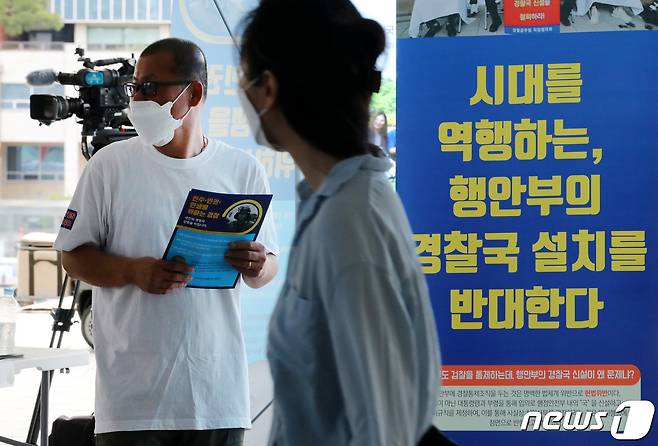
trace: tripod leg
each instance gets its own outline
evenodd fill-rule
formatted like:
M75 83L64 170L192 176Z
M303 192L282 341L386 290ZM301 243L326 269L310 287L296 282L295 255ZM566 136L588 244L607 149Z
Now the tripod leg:
M37 427L40 421L41 393L41 385L40 385L36 401L34 406L32 418L30 424L28 431L28 435L25 443L35 444L38 436L38 431Z
M68 313L69 315L69 322L68 326L71 327L73 317L75 313L75 309L77 304L79 300L79 295L80 281L75 279L74 284L73 297L72 301L71 306ZM57 345L57 349L61 347L64 331L61 329Z
M35 403L26 441L27 443L36 444L39 434L39 430L41 422L41 408L43 393L43 380L42 380ZM69 276L66 274L60 289L60 294L59 298L58 309L62 308L63 301ZM57 329L56 324L53 324L53 330L49 346L50 349L54 347ZM79 281L75 281L72 309L76 303L79 286ZM61 347L63 332L60 332L57 348ZM50 385L54 376L54 372L50 372L48 383ZM73 311L70 311L70 317L73 318Z
M48 425L49 393L49 389L52 378L54 372L50 371L42 371L41 398L41 411L40 415L41 437L40 446L48 446Z

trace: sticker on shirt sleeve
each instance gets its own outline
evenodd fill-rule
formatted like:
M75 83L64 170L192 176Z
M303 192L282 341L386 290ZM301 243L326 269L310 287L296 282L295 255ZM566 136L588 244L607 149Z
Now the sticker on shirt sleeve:
M61 227L70 230L72 229L78 214L75 210L68 209L62 222Z

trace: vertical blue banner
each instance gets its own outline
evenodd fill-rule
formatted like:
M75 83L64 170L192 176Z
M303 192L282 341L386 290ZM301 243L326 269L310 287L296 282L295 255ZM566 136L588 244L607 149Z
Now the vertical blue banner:
M207 58L208 68L208 93L202 116L204 130L210 138L220 139L253 155L262 163L268 175L274 197L270 211L274 213L280 248L279 273L272 283L256 291L244 286L241 291L242 322L247 348L248 360L252 362L265 359L267 323L285 276L290 245L294 233L295 217L295 165L289 154L276 152L256 144L250 132L247 121L237 96L239 59L237 50L218 11L219 6L234 35L238 38L240 23L245 14L257 5L258 0L174 0L172 15L172 35L193 41L202 48Z
M398 41L398 188L412 223L418 254L429 284L443 356L442 396L437 406L435 423L460 445L611 445L638 428L638 412L617 409L627 400L646 400L658 404L658 259L655 242L658 229L658 58L658 40L653 32L626 33L542 34L499 38L409 39ZM654 428L634 444L657 445L658 431ZM525 417L528 432L520 432ZM560 414L546 417L553 410Z

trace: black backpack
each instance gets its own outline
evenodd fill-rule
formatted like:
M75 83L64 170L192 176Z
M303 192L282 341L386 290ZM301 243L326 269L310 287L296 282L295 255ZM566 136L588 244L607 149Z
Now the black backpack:
M95 427L95 419L93 415L80 417L59 417L53 423L51 433L49 437L49 446L95 446L95 437L94 433Z

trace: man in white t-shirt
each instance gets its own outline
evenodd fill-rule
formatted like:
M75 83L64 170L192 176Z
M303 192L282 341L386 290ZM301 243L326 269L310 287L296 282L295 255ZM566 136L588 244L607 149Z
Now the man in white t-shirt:
M194 43L179 39L164 39L149 46L141 55L134 74L135 81L126 85L126 93L132 97L129 114L139 136L109 145L94 155L84 170L55 245L63 253L64 266L71 276L94 285L93 305L96 366L96 440L98 446L178 445L241 446L244 429L250 427L249 394L245 347L240 324L239 288L226 290L184 288L193 269L184 263L161 260L189 190L193 188L222 193L269 193L268 179L261 165L250 154L204 137L199 118L207 86L207 69L204 54ZM248 287L259 288L271 281L277 271L278 244L270 211L256 242L238 242L225 255Z

